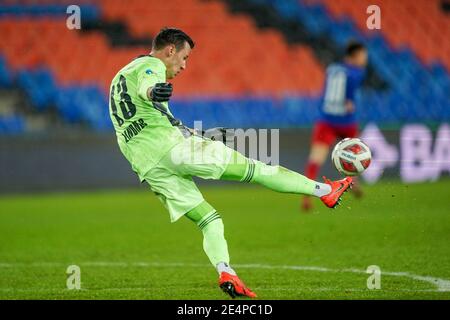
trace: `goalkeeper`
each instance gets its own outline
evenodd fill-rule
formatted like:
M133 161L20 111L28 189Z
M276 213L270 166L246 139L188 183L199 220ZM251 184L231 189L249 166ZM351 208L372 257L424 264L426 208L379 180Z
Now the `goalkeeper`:
M191 177L195 176L205 179L215 179L230 180L259 184L278 192L309 195L318 197L329 207L336 207L342 194L351 186L352 180L348 178L332 182L325 178L325 183L316 182L297 173L279 166L269 166L259 161L247 158L219 141L207 138L182 125L180 121L174 118L168 107L173 88L167 79L172 79L185 69L187 60L194 45L193 40L181 30L170 28L163 28L154 39L150 54L138 57L122 68L113 79L110 88L110 114L116 133L120 149L142 182L146 181L168 210L172 223L185 216L196 224L203 234L203 248L210 261L219 274L219 287L232 297L239 296L255 297L256 296L237 276L235 271L230 267L227 243L224 237L224 226L220 215L203 197Z

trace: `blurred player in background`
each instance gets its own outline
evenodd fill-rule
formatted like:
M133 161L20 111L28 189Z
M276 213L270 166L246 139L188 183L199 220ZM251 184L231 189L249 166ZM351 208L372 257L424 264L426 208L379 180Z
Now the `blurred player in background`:
M192 39L180 29L164 28L154 39L151 53L137 58L122 68L113 79L110 88L110 116L115 129L120 149L142 182L146 181L167 209L173 222L184 216L194 222L203 233L203 248L219 275L219 287L232 297L239 296L255 297L256 296L239 278L229 264L228 246L224 236L224 226L220 215L203 197L192 178L196 176L205 179L217 179L238 181L246 183L256 183L278 192L304 194L319 197L326 206L334 207L339 203L341 195L352 185L352 178L346 178L335 182L325 179L325 183L316 182L300 174L279 166L271 166L246 157L217 140L209 139L189 128L173 117L168 105L173 89L171 84L166 81L172 79L185 69L188 58L194 45Z
M328 154L336 139L353 138L358 136L358 127L355 115L355 95L356 91L360 86L365 74L365 68L367 64L368 54L364 44L357 42L351 42L346 46L344 61L341 63L336 63L329 65L326 71L326 79L324 93L320 108L320 118L314 126L312 136L311 148L308 161L305 172L306 176L311 179L316 179L320 169L326 160ZM304 196L301 207L305 211L312 209L312 199L308 196ZM363 194L357 183L354 189L354 193L358 198Z

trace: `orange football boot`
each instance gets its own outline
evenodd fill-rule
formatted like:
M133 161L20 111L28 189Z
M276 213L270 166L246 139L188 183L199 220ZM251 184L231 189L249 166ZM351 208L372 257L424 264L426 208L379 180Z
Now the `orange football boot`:
M226 272L221 272L219 280L219 285L222 290L226 293L230 295L233 299L238 296L242 296L251 298L255 298L256 294L249 289L236 275L232 275Z
M332 189L330 193L320 198L325 205L330 208L334 208L340 203L342 194L352 187L353 181L351 177L347 177L343 179L335 181L330 180L325 177L323 177L325 183L331 186L331 190Z

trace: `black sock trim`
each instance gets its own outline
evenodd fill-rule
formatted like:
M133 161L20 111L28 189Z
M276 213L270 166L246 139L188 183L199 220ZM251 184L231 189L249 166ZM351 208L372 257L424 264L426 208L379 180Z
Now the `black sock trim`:
M199 228L202 229L208 225L211 222L217 219L219 219L221 218L219 214L218 214L216 210L213 214L212 214L198 225Z
M252 179L254 174L255 168L256 165L252 159L249 159L248 167L248 171L246 177L241 181L244 182L250 182Z
M206 224L201 227L201 231L202 230L208 225L214 221L222 218L218 215L218 216L215 217L207 222Z

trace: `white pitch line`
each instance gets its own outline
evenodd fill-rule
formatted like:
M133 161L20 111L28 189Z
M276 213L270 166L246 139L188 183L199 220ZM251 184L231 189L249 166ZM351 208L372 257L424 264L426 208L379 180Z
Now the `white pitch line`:
M450 291L450 280L428 276L424 276L408 273L410 272L391 272L381 271L381 274L383 275L402 277L407 277L416 280L430 283L436 286L439 292L440 291ZM362 272L361 270L353 269L344 269L344 271L353 272Z
M53 293L57 294L66 293L89 292L116 291L145 291L152 292L152 288L148 287L147 288L137 287L124 288L122 287L112 287L110 288L82 288L78 290L71 290L63 288L29 288L25 289L21 288L0 288L0 292L9 292L13 293L22 292L29 292L33 293L36 292ZM325 292L329 291L340 292L366 292L370 289L342 288L328 288L300 288L304 291L317 292ZM388 289L390 290L383 289L382 292L416 292L414 293L423 292L443 292L435 289ZM299 288L273 287L268 288L262 287L254 287L253 290L258 291L274 291L272 290L290 292L299 290ZM195 291L198 289L186 289L185 287L184 291Z
M325 267L309 266L281 265L249 264L234 264L234 268L265 269L292 270L325 272L344 273L354 273L365 274L367 271L353 268L339 269L334 269ZM148 262L134 262L130 263L124 262L81 262L76 264L80 266L93 267L211 267L207 264L189 263L170 263ZM445 292L450 291L450 280L446 279L429 276L418 275L407 272L399 272L381 271L381 275L385 275L399 277L404 277L419 281L426 282L435 285L437 289L434 291ZM52 262L15 263L4 263L0 262L0 268L33 267L66 267L71 264L66 263Z
M272 269L277 269L300 270L310 271L327 272L341 272L358 273L362 273L366 274L366 271L358 269L351 268L341 269L333 269L321 267L309 266L288 266L284 265L278 266L272 266L255 264L255 265L249 264L251 265L240 265L241 268L249 268ZM410 272L397 272L381 271L381 275L395 276L400 277L405 277L416 280L430 283L436 286L438 291L450 291L450 280L428 276L424 276L408 273Z

